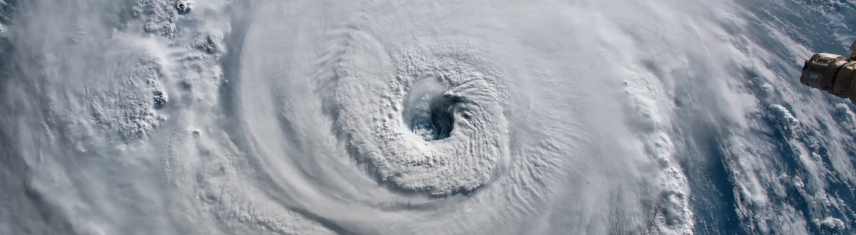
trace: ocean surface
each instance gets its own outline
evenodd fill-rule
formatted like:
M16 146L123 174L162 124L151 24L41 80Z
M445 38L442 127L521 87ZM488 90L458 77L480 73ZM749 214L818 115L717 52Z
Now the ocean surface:
M581 234L848 234L856 233L856 138L856 107L848 101L798 83L802 63L817 51L849 55L848 47L856 40L856 3L852 0L723 0L719 1L653 0L405 1L391 0L0 0L0 235L35 234Z

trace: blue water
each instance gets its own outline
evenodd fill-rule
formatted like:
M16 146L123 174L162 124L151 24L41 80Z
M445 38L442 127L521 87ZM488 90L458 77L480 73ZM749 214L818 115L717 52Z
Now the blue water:
M749 39L780 58L789 58L794 56L776 35L769 33L770 28L777 31L788 38L814 52L827 52L848 55L848 47L856 38L856 1L763 1L749 0L738 2L739 6L757 18L749 21L744 34ZM692 134L696 141L685 150L685 154L703 157L682 162L693 191L691 202L696 218L695 234L761 234L756 222L739 216L737 210L741 195L735 193L734 170L729 168L726 161L740 156L729 156L729 151L722 148L721 133L728 132L727 127L712 123L708 125L683 126L683 130ZM841 143L825 137L831 135L831 129L841 128L838 123L820 122L821 129L802 126L796 130L787 129L772 109L768 108L763 115L757 115L749 120L755 124L752 129L754 137L770 145L772 151L757 151L761 158L772 163L774 173L800 177L805 180L807 176L806 166L801 163L793 142L809 146L809 150L818 154L827 168L831 167L829 145L841 145L852 165L856 151L852 134ZM767 186L769 203L775 205L790 205L807 223L806 230L812 234L852 234L856 225L854 215L854 182L833 173L821 175L827 186L820 190L844 202L844 207L825 206L814 203L791 184L786 184L784 196L773 194L774 188ZM778 104L788 109L805 104L788 102L781 97L791 94L767 94L759 84L756 72L749 70L739 73L749 92L759 98L763 107ZM774 71L778 77L773 87L787 85L798 87L797 91L803 93L820 93L800 85L798 80L800 67L796 64L777 63L773 60L768 60L766 67ZM821 94L818 103L827 106L820 109L830 110L830 114L818 113L818 115L832 115L835 120L842 121L847 117L839 110L834 112L836 105L846 104L846 108L852 111L856 109L851 103L828 94ZM841 219L846 227L833 229L815 224L812 220L823 220L825 216ZM794 233L774 226L770 234L789 234ZM796 116L800 120L814 120L814 117ZM692 116L694 112L686 112L682 115Z

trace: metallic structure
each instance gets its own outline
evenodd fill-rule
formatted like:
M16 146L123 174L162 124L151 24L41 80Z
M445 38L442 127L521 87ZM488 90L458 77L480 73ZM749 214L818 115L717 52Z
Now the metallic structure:
M834 95L844 98L849 98L852 103L856 103L856 41L850 47L851 53L849 59L840 55L825 53L819 53L812 56L809 60L805 62L800 79L801 83L807 86L826 91Z

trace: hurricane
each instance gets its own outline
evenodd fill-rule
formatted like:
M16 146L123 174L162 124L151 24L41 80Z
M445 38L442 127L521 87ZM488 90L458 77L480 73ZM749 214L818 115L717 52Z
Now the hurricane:
M526 1L378 0L356 1L332 0L0 0L0 200L0 234L683 234L850 234L856 224L854 207L856 107L847 100L799 84L802 63L817 51L843 54L856 37L856 1L756 0L689 1L663 0L542 0Z

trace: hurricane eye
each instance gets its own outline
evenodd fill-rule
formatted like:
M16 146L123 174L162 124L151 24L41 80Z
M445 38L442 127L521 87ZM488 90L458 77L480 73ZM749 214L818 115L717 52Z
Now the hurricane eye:
M454 108L456 99L446 96L441 96L439 97L435 97L429 100L428 108L410 120L410 130L419 135L426 141L439 140L444 139L449 137L454 127Z
M449 87L436 78L428 78L415 83L405 99L404 108L402 114L402 118L406 126L415 134L416 134L426 141L441 140L449 137L454 127L454 118L455 106L459 99L444 93Z

